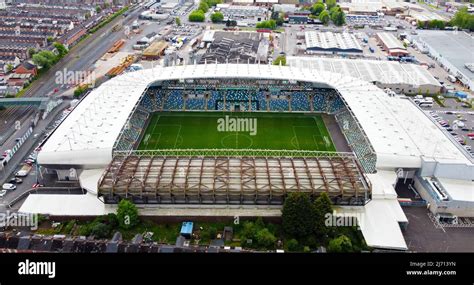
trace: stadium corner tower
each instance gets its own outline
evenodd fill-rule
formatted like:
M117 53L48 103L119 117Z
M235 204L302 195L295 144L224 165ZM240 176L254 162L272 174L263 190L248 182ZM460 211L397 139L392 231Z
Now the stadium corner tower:
M326 191L340 213L359 215L362 220L361 229L368 246L402 250L407 249L401 230L408 222L397 199L395 185L399 179L416 179L423 186L427 179L451 179L466 181L474 179L472 162L430 119L423 111L404 96L390 96L370 82L340 74L285 66L233 64L205 64L154 68L128 73L112 78L95 89L83 99L43 144L38 156L38 164L48 172L56 174L58 180L78 180L82 188L88 190L86 195L36 194L28 197L20 210L62 216L98 215L112 212L120 199L129 199L137 204L142 215L205 216L279 216L282 204L288 192L307 192L314 198ZM221 132L216 128L219 119L241 123L242 129L230 127ZM256 135L249 134L244 128L254 118L257 123ZM463 206L468 211L473 205L467 202Z

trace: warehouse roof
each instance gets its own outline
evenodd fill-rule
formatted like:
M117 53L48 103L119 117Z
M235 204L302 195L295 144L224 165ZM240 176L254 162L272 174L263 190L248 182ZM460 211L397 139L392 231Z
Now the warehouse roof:
M436 87L441 87L440 83L423 66L412 64L402 64L398 62L392 61L371 60L359 59L322 58L309 57L288 57L287 62L289 65L301 68L309 68L322 71L339 73L369 82L379 82L385 84L413 85L417 89L428 85Z
M168 46L167 42L163 41L157 41L159 42L154 42L148 47L143 51L143 56L157 56L161 54L167 47Z
M400 40L397 39L393 34L386 32L379 32L381 33L377 33L378 38L381 40L386 47L386 48L390 50L395 49L406 50L406 49Z
M474 58L472 50L474 45L474 37L473 37L467 33L460 31L456 33L448 31L420 30L417 38L421 39L422 42L428 45L433 49L441 56L452 64L456 68L467 78L474 80L474 72L472 72L464 65L467 63L474 63Z
M332 51L362 52L362 48L356 38L353 34L345 33L320 32L312 31L306 31L305 34L306 48L311 50Z

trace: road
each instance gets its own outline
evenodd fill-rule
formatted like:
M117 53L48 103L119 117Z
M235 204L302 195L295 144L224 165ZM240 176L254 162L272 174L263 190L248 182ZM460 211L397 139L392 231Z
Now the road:
M19 149L12 158L10 162L6 165L4 169L0 171L0 186L8 180L13 177L13 173L17 171L21 164L38 145L38 144L42 139L46 128L60 115L63 110L69 106L70 102L66 99L61 105L57 106L45 120L40 120L34 129L34 133L42 134L35 138L32 134ZM22 178L23 182L17 185L17 189L13 191L8 191L6 195L0 199L0 213L2 209L1 205L10 203L14 199L33 187L31 186L36 183L36 170L34 167L27 176Z

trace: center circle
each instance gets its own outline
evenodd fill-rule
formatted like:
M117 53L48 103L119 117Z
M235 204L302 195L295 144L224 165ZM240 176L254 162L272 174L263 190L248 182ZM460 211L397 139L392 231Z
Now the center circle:
M252 138L245 134L234 133L226 136L222 138L221 143L224 148L230 149L234 149L238 148L240 149L245 148L249 148L252 146L253 142Z

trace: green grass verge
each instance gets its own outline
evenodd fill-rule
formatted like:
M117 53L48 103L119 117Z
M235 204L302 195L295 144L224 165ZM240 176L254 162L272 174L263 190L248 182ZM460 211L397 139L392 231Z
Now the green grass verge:
M95 27L90 30L89 33L91 34L96 32L103 27L112 21L119 16L126 12L129 8L128 6L127 6L123 8L111 15Z

